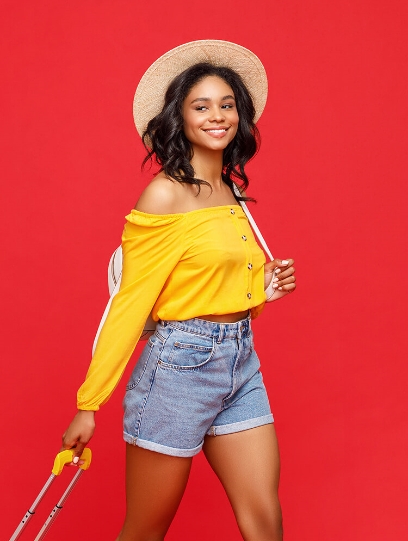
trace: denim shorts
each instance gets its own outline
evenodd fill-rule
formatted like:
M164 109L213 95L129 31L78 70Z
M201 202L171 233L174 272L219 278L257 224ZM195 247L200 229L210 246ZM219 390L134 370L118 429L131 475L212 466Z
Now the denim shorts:
M155 332L149 339L134 369L127 386L124 401L124 439L128 443L172 456L191 457L201 450L206 435L222 435L245 430L274 422L260 370L259 358L254 351L250 317L235 323L220 324L196 318L184 321L159 321Z

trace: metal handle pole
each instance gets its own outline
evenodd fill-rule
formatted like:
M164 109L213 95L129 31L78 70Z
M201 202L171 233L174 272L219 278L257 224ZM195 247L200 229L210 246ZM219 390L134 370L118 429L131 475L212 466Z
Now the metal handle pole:
M26 513L23 518L13 535L10 539L10 541L16 541L20 536L29 521L35 513L37 507L46 493L49 488L56 477L56 475L52 474L51 475L38 495L36 499L32 505Z
M43 539L50 528L53 522L63 507L64 504L82 474L84 470L79 469L68 486L63 495L59 501L55 506L34 541L39 541Z

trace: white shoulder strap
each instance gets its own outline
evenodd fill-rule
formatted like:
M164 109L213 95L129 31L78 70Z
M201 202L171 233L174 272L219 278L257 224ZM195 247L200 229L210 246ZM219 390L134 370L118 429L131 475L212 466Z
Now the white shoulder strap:
M247 206L244 201L239 201L239 202L243 209L249 221L251 226L259 240L263 248L269 257L271 261L274 259L272 254L267 245L258 227ZM240 197L241 194L237 186L233 183L234 194Z

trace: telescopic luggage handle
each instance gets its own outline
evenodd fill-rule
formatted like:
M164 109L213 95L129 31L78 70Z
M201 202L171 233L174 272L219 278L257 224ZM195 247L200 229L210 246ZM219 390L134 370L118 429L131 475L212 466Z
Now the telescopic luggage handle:
M26 513L9 541L14 541L18 539L31 518L35 513L36 509L57 476L61 474L65 465L73 461L74 454L74 450L64 450L56 456L51 474L32 505ZM92 460L92 453L89 448L85 448L80 458L84 463L78 466L79 469L69 484L61 498L51 512L39 533L34 541L39 541L44 538L56 517L62 508L64 504L83 472L89 468Z

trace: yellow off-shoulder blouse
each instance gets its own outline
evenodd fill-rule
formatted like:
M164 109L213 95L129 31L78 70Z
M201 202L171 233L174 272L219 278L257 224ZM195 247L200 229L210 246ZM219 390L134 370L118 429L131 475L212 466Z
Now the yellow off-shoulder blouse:
M120 290L114 298L99 338L85 381L78 391L77 400L78 410L98 410L111 396L142 333L145 321L151 311L154 320L182 320L213 314L218 315L250 310L253 319L262 311L265 302L264 283L264 270L265 256L255 239L245 214L240 205L232 205L205 208L179 214L153 215L134 210L127 216L122 239L123 261L123 272Z

